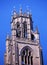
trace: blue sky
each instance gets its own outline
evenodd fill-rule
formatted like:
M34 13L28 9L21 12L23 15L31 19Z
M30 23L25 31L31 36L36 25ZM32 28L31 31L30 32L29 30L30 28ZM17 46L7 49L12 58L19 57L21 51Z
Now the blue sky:
M4 65L4 59L5 45L6 43L5 42L7 33L9 33L10 35L11 31L10 28L11 30L10 24L11 20L11 16L13 9L14 5L18 14L20 8L20 4L21 5L24 13L27 9L27 5L31 11L33 21L34 25L33 23L34 27L34 30L37 24L39 30L40 36L40 43L42 47L43 52L44 64L45 65L47 65L47 0L0 0L0 65Z

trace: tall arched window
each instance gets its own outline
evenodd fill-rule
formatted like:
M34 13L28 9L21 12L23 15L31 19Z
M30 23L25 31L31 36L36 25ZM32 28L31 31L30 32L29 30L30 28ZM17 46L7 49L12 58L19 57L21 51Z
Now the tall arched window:
M23 24L23 37L27 38L27 25L26 20Z
M35 40L35 38L33 34L31 34L31 40Z
M16 37L20 37L21 33L20 28L20 23L18 21L16 24Z
M20 23L18 21L17 23L17 28L21 27L20 26Z
M21 57L21 65L33 65L33 58L31 50L27 47L26 47L22 50Z

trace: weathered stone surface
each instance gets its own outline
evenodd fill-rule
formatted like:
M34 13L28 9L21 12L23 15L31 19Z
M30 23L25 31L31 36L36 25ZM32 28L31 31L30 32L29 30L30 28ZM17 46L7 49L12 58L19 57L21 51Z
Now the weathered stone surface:
M40 42L39 41L41 40L39 39L39 34L36 31L38 31L36 30L35 32L33 31L33 23L32 23L32 17L30 16L30 13L28 15L26 14L26 16L25 15L20 13L20 14L16 14L15 16L14 15L12 16L12 22L11 22L11 37L10 36L7 36L7 39L6 39L6 51L4 56L4 62L5 62L5 65L23 65L24 64L24 65L26 65L26 64L29 65L30 64L30 65L42 65L42 55L41 55L41 51L43 50L40 48ZM23 25L23 22L25 24L24 22L26 22L26 26L25 25ZM16 23L19 22L19 25ZM21 25L19 26L19 25ZM27 27L27 28L26 28ZM20 35L19 34L20 34ZM22 63L23 63L23 64Z

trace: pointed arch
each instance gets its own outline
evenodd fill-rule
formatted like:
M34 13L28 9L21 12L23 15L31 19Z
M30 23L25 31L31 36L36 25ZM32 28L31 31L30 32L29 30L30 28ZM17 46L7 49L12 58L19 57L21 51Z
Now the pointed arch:
M20 54L21 55L24 50L27 49L31 51L32 52L33 51L32 48L28 47L30 46L26 46L22 48Z
M24 46L26 47L23 47L20 53L21 57L21 65L33 65L33 60L32 49L28 46Z

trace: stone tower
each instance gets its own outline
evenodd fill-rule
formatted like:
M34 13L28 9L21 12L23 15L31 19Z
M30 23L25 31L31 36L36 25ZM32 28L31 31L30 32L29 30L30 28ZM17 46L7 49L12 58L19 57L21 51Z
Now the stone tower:
M42 49L40 45L40 39L38 29L37 27L35 31L33 31L33 26L32 15L28 12L24 13L23 15L21 7L18 15L14 9L11 22L11 36L7 35L6 40L6 51L4 56L5 62L4 60L5 64L6 65L43 65L43 60L42 53Z

